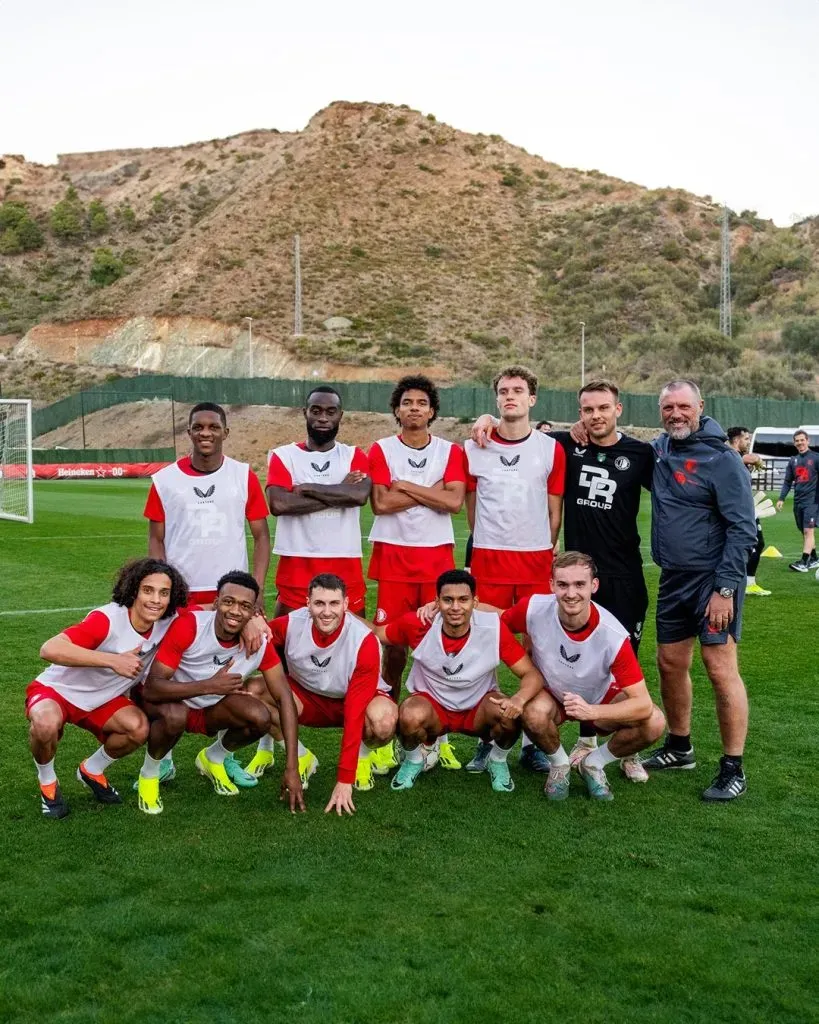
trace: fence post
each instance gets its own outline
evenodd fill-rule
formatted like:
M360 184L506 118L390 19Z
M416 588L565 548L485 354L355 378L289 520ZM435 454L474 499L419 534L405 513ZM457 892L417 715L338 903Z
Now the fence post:
M84 391L81 389L80 396L81 424L82 434L82 446L84 450L86 447L86 436L84 416Z

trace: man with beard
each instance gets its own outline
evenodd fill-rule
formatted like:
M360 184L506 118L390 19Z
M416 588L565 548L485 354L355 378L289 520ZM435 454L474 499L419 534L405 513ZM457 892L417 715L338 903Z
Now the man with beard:
M749 427L735 426L727 429L728 445L740 454L744 464L750 472L764 465L764 460L757 454L750 452L750 448L752 436ZM771 591L764 589L757 583L755 575L760 562L762 552L766 546L760 520L757 516L756 521L757 537L755 545L749 557L746 569L746 594L752 594L758 596L770 596Z
M789 568L793 571L805 573L819 565L815 544L815 529L819 513L819 454L809 448L809 436L804 430L797 430L792 437L798 454L789 459L779 497L776 505L778 512L782 509L784 501L792 486L794 491L794 515L797 527L803 537L802 558L790 564Z

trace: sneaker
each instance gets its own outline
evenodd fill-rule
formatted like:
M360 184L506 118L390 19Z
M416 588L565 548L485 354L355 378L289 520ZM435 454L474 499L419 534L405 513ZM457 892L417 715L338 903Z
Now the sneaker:
M257 749L255 754L247 765L244 770L247 774L257 779L261 778L268 768L272 768L275 762L274 753L270 751Z
M58 782L47 784L40 784L41 808L43 816L55 819L61 819L66 817L69 812L69 807L62 794Z
M304 754L299 757L298 762L298 768L302 784L304 790L308 789L310 777L316 772L319 762L315 755L307 749Z
M594 800L605 801L612 801L614 797L609 787L606 775L604 769L588 765L584 759L580 766L579 772L586 784L589 796Z
M176 776L176 767L174 762L169 758L163 758L160 763L159 783L164 784L173 781ZM139 777L133 782L132 789L138 793Z
M122 799L117 791L102 774L96 775L91 774L84 768L84 764L80 764L77 770L77 779L91 791L97 801L103 804L109 805L122 803Z
M547 798L551 801L563 801L569 796L571 767L568 763L561 765L550 765L549 772L544 787L544 792Z
M550 763L544 753L536 745L532 744L522 748L521 754L519 760L519 766L525 770L537 773L548 773L550 770Z
M425 772L433 769L438 764L440 753L440 741L437 740L431 745L422 744L423 758L423 769Z
M416 780L424 770L424 766L423 762L405 760L391 781L391 788L395 790L402 790L411 789L414 785Z
M803 573L807 573L809 569L808 563L801 560L799 560L789 564L789 569L793 571Z
M450 770L460 770L463 766L456 756L451 743L447 742L441 742L439 746L439 762L442 768Z
M240 788L251 788L258 785L258 777L246 770L236 759L234 753L230 753L225 759L224 765L226 773L231 781Z
M140 775L136 782L138 797L138 808L144 813L150 815L157 815L163 812L163 804L159 794L160 778L144 778Z
M195 766L198 772L212 782L215 791L218 795L231 796L238 795L239 790L228 776L224 764L212 762L207 758L206 748L202 748L196 756L195 761Z
M480 740L476 748L475 754L471 760L464 766L466 771L472 773L479 773L485 771L487 767L490 754L493 748L492 742L488 741Z
M809 558L808 565L809 570L819 567L819 556L813 555Z
M508 766L507 761L490 760L487 768L490 778L493 791L498 792L512 792L515 788L515 784L511 777Z
M629 781L637 783L646 783L649 778L648 773L643 766L638 755L634 755L620 760L620 768L623 774Z
M771 596L771 591L764 589L758 584L751 584L746 587L746 594L761 596Z
M395 745L394 740L376 749L372 752L371 759L372 772L376 775L382 776L388 774L390 770L398 766L399 763L395 753Z
M650 752L646 757L640 759L643 768L650 772L669 769L691 770L697 767L693 747L686 752L681 752L670 748L667 744L663 745Z
M368 791L374 789L374 775L371 755L364 758L359 758L357 764L356 775L354 783L354 789L361 791Z
M579 737L569 754L569 761L572 769L579 770L580 763L587 754L597 746L596 737Z
M746 779L743 768L723 757L720 762L720 770L710 786L702 794L702 800L706 802L727 802L735 799L745 793L747 789Z

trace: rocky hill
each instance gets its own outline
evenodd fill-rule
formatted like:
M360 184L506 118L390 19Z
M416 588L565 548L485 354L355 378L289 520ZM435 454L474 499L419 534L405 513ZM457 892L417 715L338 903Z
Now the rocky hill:
M225 348L224 372L237 372L230 361L244 337L243 317L251 317L260 362L253 372L297 374L312 366L345 365L376 374L408 365L432 366L444 380L486 379L495 365L512 357L530 361L554 387L577 383L579 322L586 322L588 371L613 374L632 391L651 388L671 372L694 372L710 390L784 397L815 394L814 368L819 349L819 220L780 230L748 210L733 216L735 338L727 342L718 332L720 210L710 199L671 189L651 190L601 174L558 167L495 136L465 134L405 107L338 102L315 115L299 134L262 130L177 148L65 155L47 168L7 155L0 168L0 335L29 336L11 355L56 358L46 339L78 357L93 341L95 362L123 363L123 345L102 345L127 324L150 322L145 339L165 322L164 349L142 368L168 369L167 354L187 346L179 371L196 358L196 346ZM293 338L293 235L301 235L305 336Z

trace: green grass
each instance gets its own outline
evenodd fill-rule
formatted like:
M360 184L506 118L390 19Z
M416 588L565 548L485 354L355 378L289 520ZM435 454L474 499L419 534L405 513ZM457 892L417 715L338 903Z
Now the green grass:
M339 733L307 733L322 763L309 788L309 814L292 819L276 801L278 772L235 800L219 799L192 768L200 740L187 736L178 747L179 778L165 792L165 813L155 820L139 815L130 786L141 758L138 754L113 767L109 775L126 797L122 808L97 806L73 778L77 762L96 745L90 735L69 727L56 762L73 813L63 822L41 821L22 708L24 687L39 669L38 645L83 614L80 610L7 614L31 609L88 608L108 599L112 574L123 560L144 551L146 531L140 513L148 482L81 482L38 483L36 524L0 523L0 625L3 641L0 764L3 956L0 966L0 1020L148 1024L255 1022L395 1024L514 1022L806 1022L817 1018L816 758L817 712L816 614L819 583L786 571L799 543L789 512L765 523L768 537L787 557L763 562L758 576L774 596L747 601L741 658L751 700L747 797L731 807L704 806L698 799L719 755L712 695L698 665L695 675L696 770L632 786L609 769L616 801L592 806L576 785L566 805L548 806L540 792L542 780L512 769L518 790L510 797L491 793L487 778L435 769L409 793L394 794L381 779L372 793L356 795L357 815L348 821L322 815L333 784ZM652 691L657 691L653 627L649 626L640 656ZM466 760L472 742L458 736L455 747ZM651 566L646 573L653 593L658 572Z

